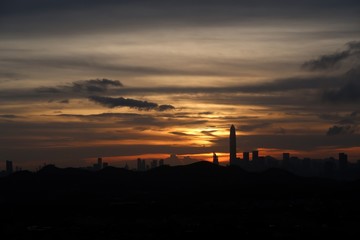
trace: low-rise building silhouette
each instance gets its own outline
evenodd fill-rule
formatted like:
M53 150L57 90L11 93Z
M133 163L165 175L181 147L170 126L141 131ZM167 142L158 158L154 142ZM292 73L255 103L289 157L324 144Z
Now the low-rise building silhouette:
M339 169L343 171L346 170L348 163L348 158L347 154L342 152L343 153L339 153Z
M92 169L96 171L99 170L100 170L109 166L109 163L105 162L103 162L103 160L100 156L97 160L97 163L93 164L93 165Z

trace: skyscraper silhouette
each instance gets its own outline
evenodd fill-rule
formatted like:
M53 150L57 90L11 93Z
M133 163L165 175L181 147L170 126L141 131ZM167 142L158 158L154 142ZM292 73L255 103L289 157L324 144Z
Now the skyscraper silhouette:
M6 164L6 170L7 174L9 174L13 173L13 165L12 161L8 161L7 159Z
M235 165L236 163L236 132L234 125L231 125L230 132L230 161L230 165Z
M259 151L257 150L253 150L252 153L252 160L256 162L257 161L259 160Z

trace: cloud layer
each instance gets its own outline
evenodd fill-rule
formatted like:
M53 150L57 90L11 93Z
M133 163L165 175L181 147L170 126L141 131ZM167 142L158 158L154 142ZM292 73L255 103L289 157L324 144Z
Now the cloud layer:
M244 22L248 24L255 21L265 24L278 20L297 20L312 19L317 20L348 19L352 12L360 8L358 1L347 0L317 1L314 5L313 1L267 1L263 0L251 1L216 0L206 1L201 0L193 1L184 0L180 2L157 0L150 2L141 0L135 1L115 1L111 0L103 1L85 1L81 0L71 1L55 1L33 0L29 1L21 0L3 2L0 12L4 20L3 28L5 35L11 34L30 35L77 34L82 33L110 31L116 29L131 31L135 29L187 26L224 26ZM17 24L22 20L24 24ZM96 20L93 15L97 15Z
M331 54L323 55L316 59L310 60L303 63L302 68L305 69L313 71L322 70L331 70L338 67L341 63L350 58L355 58L355 61L359 62L360 54L360 41L353 41L346 44L347 48L346 50L339 52L338 52Z

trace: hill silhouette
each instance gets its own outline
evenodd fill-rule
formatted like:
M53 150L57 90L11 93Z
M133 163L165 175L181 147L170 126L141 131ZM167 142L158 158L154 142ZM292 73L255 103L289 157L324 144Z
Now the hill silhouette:
M1 230L10 239L34 238L39 239L96 239L100 238L111 239L127 238L134 239L154 238L159 239L213 236L223 237L234 233L246 239L261 237L275 239L289 237L301 239L309 235L321 237L328 236L343 237L358 234L358 228L354 227L360 208L358 203L360 199L360 181L340 182L333 180L300 177L279 169L272 169L259 173L248 172L236 166L227 167L215 165L208 162L199 162L183 166L163 166L144 172L136 172L119 168L109 167L93 172L82 169L70 168L61 169L54 166L47 166L36 173L18 172L0 180L1 195L0 202L2 206L7 206L0 217L2 221Z

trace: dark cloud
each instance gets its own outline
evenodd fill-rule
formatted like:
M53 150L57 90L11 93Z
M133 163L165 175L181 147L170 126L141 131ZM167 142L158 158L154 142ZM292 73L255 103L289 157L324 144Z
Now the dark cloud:
M0 114L0 118L6 118L10 119L19 118L19 116L11 114L2 114L1 116Z
M175 107L171 105L162 105L158 106L157 110L162 112L163 111L167 111L176 109L175 108Z
M214 113L215 112L207 111L203 111L205 112L200 112L197 114L202 115L210 115Z
M127 98L120 97L118 98L107 97L97 96L90 96L89 99L90 100L97 103L110 108L121 107L126 107L133 108L139 110L143 110L147 111L152 110L162 111L166 111L175 109L175 107L171 105L160 105L160 106L156 103Z
M305 62L302 66L303 69L306 69L311 71L322 70L327 70L336 68L345 60L353 56L360 56L360 41L353 41L346 44L347 48L347 49L343 51L321 56L317 59L312 60ZM354 60L359 61L359 58Z
M305 62L302 66L302 68L312 71L321 70L325 70L332 69L337 66L340 62L346 59L350 56L350 51L343 51L341 52L340 52L328 55L324 55L318 58L319 59L312 60Z
M146 101L142 101L133 99L120 97L118 98L105 97L97 96L90 96L89 99L90 100L97 103L110 108L121 107L127 107L136 109L140 110L144 110L148 111L149 110L153 110L158 108L158 104Z
M334 125L334 126L329 128L326 134L328 136L342 135L346 135L355 133L355 130L352 125L344 125L340 126Z

